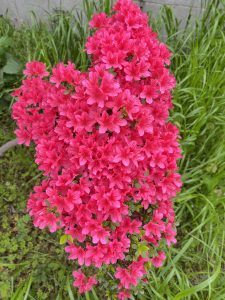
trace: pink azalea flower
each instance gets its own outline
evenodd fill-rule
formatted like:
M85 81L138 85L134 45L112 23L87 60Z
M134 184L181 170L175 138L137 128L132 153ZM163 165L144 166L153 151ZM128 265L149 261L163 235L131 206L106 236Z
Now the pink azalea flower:
M173 244L176 244L177 241L175 237L176 236L176 232L172 227L171 223L169 223L166 225L165 232L165 238L167 242L167 245L170 246Z
M49 75L49 72L46 71L46 65L44 63L36 61L33 61L26 64L26 68L23 73L25 73L23 74L30 77L35 76L37 76L41 78L45 77Z
M149 105L150 104L154 101L153 100L157 98L159 94L158 93L158 88L156 83L153 83L149 85L145 85L141 94L140 93L141 98L147 99L146 100L146 101Z
M176 83L175 78L168 73L170 72L166 69L164 69L163 74L161 78L159 83L160 85L160 91L163 95L167 90L170 90L174 88Z
M117 69L117 68L121 70L125 61L125 57L126 57L124 53L121 52L109 51L113 49L110 49L110 50L106 52L102 59L105 64L105 67L108 69L113 68Z
M84 130L88 132L91 132L93 130L93 126L96 122L95 119L86 112L83 112L80 116L76 116L77 125L75 126L74 127L75 131L79 132L80 131Z
M158 252L158 255L152 258L151 261L154 266L158 268L162 266L164 261L166 258L166 256L164 252Z
M136 220L130 221L132 220L128 217L126 217L121 224L121 229L127 233L133 234L134 233L139 233L140 231L139 227L140 228L142 224L142 222Z
M97 284L97 281L95 276L90 276L89 278L85 276L82 272L83 271L78 270L73 272L73 276L75 280L73 284L74 286L79 288L79 292L82 293L83 293L87 292L91 290L93 286Z
M116 269L115 278L119 279L120 280L120 284L123 288L128 289L130 289L132 285L133 286L137 286L138 282L138 280L142 278L146 273L144 266L144 263L148 260L141 258L139 258L138 261L132 263L128 268L129 269L120 268L120 267Z
M78 247L74 245L70 245L65 247L65 251L68 253L70 253L69 258L70 260L74 260L77 259L80 266L84 264L85 258L85 251L80 247Z
M28 131L24 130L17 129L16 128L15 133L18 139L18 144L23 144L27 146L29 146L32 138L31 134Z
M100 28L107 25L108 21L107 22L107 17L105 13L101 13L94 15L92 19L89 23L90 27L93 28Z
M126 146L116 147L116 151L115 156L112 161L116 163L121 162L126 167L130 165L130 163L133 163L136 167L138 166L138 162L143 160L144 158L144 156L137 150L137 146L136 142L131 142Z
M127 122L126 120L121 118L119 113L113 112L112 116L111 114L110 116L107 112L103 112L102 116L97 119L100 126L99 131L99 133L103 134L104 133L108 130L111 131L115 131L116 133L120 133L120 127L126 126Z
M115 274L115 278L119 279L120 281L121 286L125 288L126 289L130 289L131 285L134 286L136 286L138 284L137 279L132 276L131 277L130 271L122 268L117 268L117 270Z
M66 67L63 63L59 63L52 71L52 75L50 79L51 82L54 83L57 88L59 87L62 82L66 82L70 84L74 84L74 80L79 73L79 72L75 70L75 65L72 63L70 61Z
M94 244L95 242L95 244L99 242L101 242L103 244L107 244L107 240L109 236L109 232L108 232L102 228L99 228L95 230L91 235L92 235L92 240Z
M138 63L134 61L133 61L126 66L124 72L125 70L126 76L127 77L125 77L127 81L133 81L133 80L137 81L144 77L146 78L150 76L151 74L149 70L150 65L143 60L140 60L142 61Z
M131 293L127 290L122 290L124 291L120 291L117 295L118 299L123 300L132 298L131 297Z
M102 77L99 76L98 72L90 72L89 76L89 80L85 80L83 83L86 88L86 94L88 95L87 104L92 105L96 103L101 109L105 106L105 102L107 101L109 97L117 96L120 91L119 84L114 79L113 75L107 72L103 72Z
M170 65L170 60L171 54L167 47L162 43L159 46L160 52L160 56L164 62L165 64Z
M100 244L96 245L98 246L93 246L87 245L87 250L85 260L85 264L86 266L90 266L92 264L96 266L98 268L100 268L103 262L104 258L104 254L102 250L102 245Z
M108 211L112 208L120 208L121 206L121 196L120 191L116 189L102 195L102 193L101 193L94 195L94 199L96 200L99 212L100 211Z
M153 235L157 237L159 240L161 236L161 231L162 233L165 229L165 226L162 222L158 223L157 223L150 221L148 224L144 225L145 233L145 234L147 237L151 235Z
M67 191L66 200L64 201L72 203L73 205L77 205L82 203L82 200L80 196L80 191L75 191L71 189L70 189Z
M148 113L139 113L137 116L137 123L135 127L137 130L139 135L142 136L146 133L153 133L153 120L154 120L153 116L149 115L146 114Z

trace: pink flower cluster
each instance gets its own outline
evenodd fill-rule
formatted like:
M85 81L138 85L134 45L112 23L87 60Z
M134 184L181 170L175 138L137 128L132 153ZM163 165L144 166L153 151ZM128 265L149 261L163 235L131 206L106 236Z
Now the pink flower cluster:
M35 61L27 64L23 84L14 94L18 99L13 108L13 115L18 127L16 134L21 144L29 145L32 140L36 146L35 161L46 177L39 186L36 186L28 201L28 208L35 226L41 229L49 228L50 232L54 232L61 228L70 238L65 249L71 260L76 260L81 269L74 272L74 286L78 287L81 293L88 291L97 283L98 269L107 265L114 265L115 280L118 280L118 299L130 298L130 290L142 280L146 281L146 265L150 262L156 267L160 267L165 259L163 247L175 243L174 214L172 199L181 188L180 176L177 172L177 159L181 157L178 141L178 129L168 121L169 111L172 107L171 92L175 85L175 80L166 67L170 62L170 53L164 44L158 41L155 33L149 28L147 16L130 0L120 0L115 4L113 15L109 17L102 13L94 16L89 26L95 29L92 36L87 39L86 50L92 60L92 64L86 73L76 70L74 64L70 62L66 65L59 63L49 75L43 63ZM145 253L138 252L133 245L145 245ZM95 269L97 277L89 272L90 268Z

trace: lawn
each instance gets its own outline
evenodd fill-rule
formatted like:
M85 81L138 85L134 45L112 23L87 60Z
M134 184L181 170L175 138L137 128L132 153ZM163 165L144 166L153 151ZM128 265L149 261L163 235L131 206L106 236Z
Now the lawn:
M204 299L221 300L225 299L225 182L225 34L225 0L208 1L203 16L195 22L189 21L183 30L170 7L163 7L159 15L150 19L150 24L158 33L161 38L166 31L167 36L166 43L173 52L171 67L178 83L173 95L174 109L169 117L180 129L182 153L183 157L179 163L184 185L180 194L174 199L178 234L178 243L167 251L167 260L164 266L158 270L151 268L149 272L149 283L135 295L133 299L206 300ZM34 150L19 146L8 150L0 160L0 279L0 298L4 300L41 299L79 299L76 291L72 286L71 272L74 264L68 261L65 255L60 232L52 234L34 228L26 210L26 200L34 185L40 181L41 175L34 163ZM41 23L34 15L31 27L23 23L20 27L15 27L9 19L1 17L0 22L0 145L14 138L15 123L10 118L12 99L9 95L12 90L19 85L22 77L21 71L26 61L33 59L41 60L49 67L60 61L73 60L80 70L85 70L89 62L88 58L82 50L88 33L87 22L95 10L109 12L109 1L101 1L95 8L91 1L84 1L85 13L57 11L49 16L48 23ZM109 299L113 299L107 284L80 299L103 299L102 292L106 291Z

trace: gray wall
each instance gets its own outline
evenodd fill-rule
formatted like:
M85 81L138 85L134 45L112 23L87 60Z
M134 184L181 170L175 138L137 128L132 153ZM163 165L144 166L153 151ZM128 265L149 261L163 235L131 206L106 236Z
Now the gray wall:
M163 4L170 5L173 9L174 12L176 16L184 22L186 20L190 10L191 7L192 11L192 15L197 18L201 13L202 11L201 6L201 2L204 0L152 0L144 0L143 2L143 6L145 10L147 10L152 9L153 13L157 13L159 10L161 5Z
M54 7L61 7L65 9L70 10L74 7L79 7L82 1L83 0L0 0L0 14L4 14L7 9L10 16L17 19L19 21L29 18L29 12L32 10L40 16L44 16L46 14L45 11L50 11ZM197 16L201 13L200 5L201 7L201 0L144 0L143 5L145 10L151 9L156 14L162 4L166 4L171 5L174 9L177 16L183 20L187 17L190 7L193 7L192 13Z
M5 14L6 11L8 11L8 15L18 20L19 21L21 21L25 19L29 19L30 13L30 11L34 11L37 15L42 17L46 16L46 12L50 11L54 8L58 8L60 7L67 10L71 10L75 7L80 7L81 5L82 0L0 0L0 14Z

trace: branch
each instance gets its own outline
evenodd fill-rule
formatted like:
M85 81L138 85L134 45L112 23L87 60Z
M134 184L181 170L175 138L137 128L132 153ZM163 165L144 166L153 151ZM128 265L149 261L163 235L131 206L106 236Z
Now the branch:
M18 145L18 141L19 140L15 139L13 140L12 140L6 143L0 147L0 157L2 157L6 151L15 146Z

